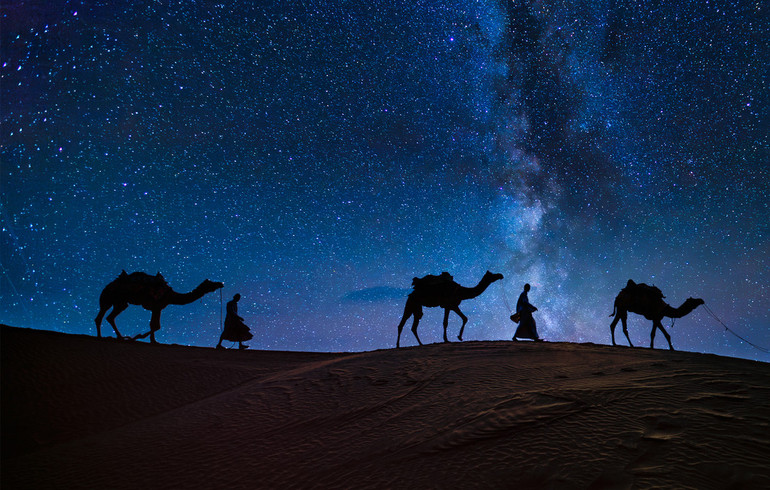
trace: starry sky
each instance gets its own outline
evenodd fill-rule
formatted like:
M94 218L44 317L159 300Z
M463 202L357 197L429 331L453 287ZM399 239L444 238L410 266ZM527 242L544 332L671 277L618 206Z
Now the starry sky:
M674 307L690 296L701 297L725 326L759 346L770 347L770 233L770 18L767 3L757 0L650 0L240 1L3 1L0 75L2 223L0 323L92 335L100 291L122 271L161 272L175 290L186 293L206 278L226 283L224 289L187 306L170 306L163 311L159 342L213 347L219 338L223 302L240 292L239 311L253 331L252 349L359 351L392 347L412 277L449 271L460 284L474 286L487 269L506 277L461 307L469 317L465 340L510 340L515 327L508 318L524 283L529 282L541 337L554 341L610 343L609 322L615 295L629 279L659 286ZM670 328L676 349L770 361L770 356L735 337L701 307ZM124 336L147 331L150 313L134 305L116 320ZM427 308L419 330L424 343L441 341L442 311ZM628 326L635 345L649 346L651 322L632 314ZM455 339L461 321L452 315L448 335ZM407 327L401 345L416 344Z

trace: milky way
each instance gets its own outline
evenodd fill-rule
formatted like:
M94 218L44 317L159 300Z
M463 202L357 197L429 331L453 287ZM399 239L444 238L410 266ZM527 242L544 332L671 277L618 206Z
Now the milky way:
M2 264L0 319L2 323L93 335L99 292L122 271L161 272L176 291L189 291L205 278L225 282L225 289L190 305L165 308L159 342L214 346L220 333L222 302L240 292L240 312L255 334L251 348L326 351L370 350L395 346L396 326L413 277L449 271L463 285L475 285L487 269L506 277L461 307L469 317L465 340L511 339L510 308L527 281L542 337L555 341L608 343L613 298L629 279L659 286L674 307L690 296L699 297L731 330L761 346L770 347L768 204L770 189L770 23L764 2L485 1L307 2L134 2L119 8L109 2L19 2L2 6ZM677 349L770 360L699 308L670 328ZM123 334L144 332L150 313L134 306L117 318ZM442 312L430 308L419 327L424 342L440 341ZM635 345L649 345L650 322L632 314L629 327ZM459 318L450 317L450 332L459 329Z

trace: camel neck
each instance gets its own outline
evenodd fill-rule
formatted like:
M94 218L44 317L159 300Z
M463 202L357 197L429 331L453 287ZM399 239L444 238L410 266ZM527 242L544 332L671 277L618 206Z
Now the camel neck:
M193 290L187 293L178 293L172 290L168 297L169 304L181 305L185 305L193 302L201 298L205 293L203 286L203 283Z
M671 318L681 318L687 315L695 309L698 305L698 303L694 301L687 299L683 304L676 308L673 307L667 304L664 310L664 316Z
M473 287L467 287L459 286L458 292L461 299L471 299L476 297L483 293L487 288L489 286L490 282L482 280L480 283Z

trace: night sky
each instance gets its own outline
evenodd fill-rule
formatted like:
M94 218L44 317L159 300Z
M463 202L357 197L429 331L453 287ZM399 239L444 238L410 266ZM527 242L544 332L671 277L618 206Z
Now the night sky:
M186 293L206 278L224 282L223 302L240 292L239 310L254 334L252 349L359 351L395 347L396 329L413 277L449 271L463 285L474 286L487 269L506 277L460 307L470 317L464 340L510 340L515 326L508 318L524 283L529 281L540 333L547 340L609 344L613 298L629 279L659 286L672 306L697 296L732 330L762 347L770 347L770 208L770 9L764 1L501 1L179 1L85 2L40 0L3 2L1 88L2 225L0 323L92 335L100 291L122 271L161 272L175 290ZM222 304L217 291L192 304L165 308L159 342L213 347L219 338ZM670 328L676 349L770 361L770 356L732 336L702 306ZM116 320L124 336L146 331L151 313L133 305ZM442 310L427 308L419 330L424 343L441 341ZM635 345L649 346L651 322L631 313L628 326ZM455 339L461 320L450 316L450 338ZM416 344L407 326L401 345ZM655 346L667 347L659 333Z

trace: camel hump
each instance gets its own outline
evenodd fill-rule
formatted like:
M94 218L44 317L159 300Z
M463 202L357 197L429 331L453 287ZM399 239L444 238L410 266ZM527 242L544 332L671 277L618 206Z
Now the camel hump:
M661 299L665 298L661 290L657 287L653 285L648 285L644 283L635 283L631 280L629 280L625 289L637 294L641 294L655 299Z
M414 290L440 285L453 283L453 276L447 272L443 272L439 275L427 275L419 278L417 277L413 278L412 285Z
M167 283L164 277L159 273L155 276L141 272L134 272L130 274L126 274L124 270L118 279L122 282L133 284L138 284L150 286L167 286Z

